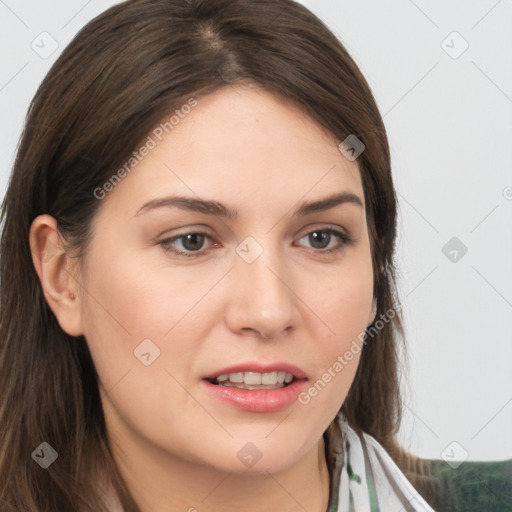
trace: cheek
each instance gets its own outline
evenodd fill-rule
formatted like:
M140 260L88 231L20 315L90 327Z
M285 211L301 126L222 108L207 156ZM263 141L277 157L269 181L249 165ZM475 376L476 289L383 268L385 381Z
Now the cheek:
M192 270L184 266L166 264L165 255L159 253L159 248L153 248L140 255L141 250L127 248L116 251L115 257L104 257L104 254L115 254L106 247L101 251L101 239L97 248L88 261L88 267L94 269L87 284L88 294L93 311L88 314L93 317L95 322L100 321L104 328L118 330L134 340L152 336L161 338L185 319L188 320L189 315L208 293L222 276L227 268L208 268L197 266Z
M362 252L347 260L339 267L337 275L331 277L329 286L324 286L322 294L317 289L315 294L313 288L304 291L311 299L311 309L319 314L320 320L315 338L317 350L315 350L316 370L309 387L298 401L326 419L337 413L346 397L355 376L363 347L364 334L370 319L373 295L373 280L371 258L369 251Z
M368 246L366 250L354 251L336 270L321 281L322 288L315 287L313 282L309 281L308 288L304 292L311 302L313 311L317 312L323 326L324 351L322 351L324 364L333 360L333 356L345 351L352 341L364 332L370 320L373 296L373 279L371 257Z
M319 307L317 311L325 311L322 319L323 327L319 327L318 334L315 338L316 343L315 356L316 361L315 370L308 387L299 398L299 403L306 407L313 417L318 416L322 417L326 423L337 414L347 395L354 379L358 366L363 345L364 335L366 329L373 296L373 283L370 279L367 283L365 276L360 280L356 274L352 274L350 278L339 281L339 285L323 296L324 308Z
M85 335L101 381L107 391L126 373L130 371L130 381L140 377L144 382L141 388L151 383L153 390L160 389L155 381L157 369L165 374L163 388L169 388L169 377L163 369L167 369L181 381L190 373L201 340L205 339L218 312L213 308L211 291L226 272L225 268L201 268L197 266L194 270L165 264L165 259L152 250L143 256L137 255L136 251L128 249L113 251L113 246L123 247L123 242L110 245L99 237L89 254L87 264L88 270L82 312ZM151 361L147 367L143 364ZM116 257L105 257L112 254Z
M155 267L120 251L115 258L103 258L107 251L91 251L88 268L95 270L89 272L82 311L84 320L85 335L106 399L104 403L109 419L116 425L126 424L140 433L150 433L156 439L165 439L170 433L192 429L189 418L197 414L197 403L182 390L198 349L196 341L205 335L192 327L194 305L211 287L215 277L210 274L209 278L199 283L193 281L192 274ZM179 415L173 414L176 410L180 411Z

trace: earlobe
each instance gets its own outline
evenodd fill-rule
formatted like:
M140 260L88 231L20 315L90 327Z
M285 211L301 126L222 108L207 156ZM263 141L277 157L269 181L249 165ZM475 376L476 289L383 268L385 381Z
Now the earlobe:
M71 336L78 336L83 334L79 296L79 284L73 270L72 259L65 251L55 218L49 215L41 215L33 221L29 234L32 258L35 269L38 275L45 298L56 317L62 329Z

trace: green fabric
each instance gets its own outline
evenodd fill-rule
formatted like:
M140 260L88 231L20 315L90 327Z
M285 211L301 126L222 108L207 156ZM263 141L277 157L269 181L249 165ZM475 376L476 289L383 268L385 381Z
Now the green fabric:
M428 503L438 512L512 512L512 460L493 462L486 462L466 461L455 469L442 460L424 460L423 464L428 476L421 477L421 486L416 487Z

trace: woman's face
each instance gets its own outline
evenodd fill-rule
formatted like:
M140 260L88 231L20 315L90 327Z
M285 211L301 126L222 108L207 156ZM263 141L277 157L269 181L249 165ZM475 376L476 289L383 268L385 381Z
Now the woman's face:
M152 132L147 152L118 185L104 197L93 227L93 239L85 260L81 297L81 324L97 370L108 429L121 447L144 447L144 451L171 460L183 460L232 472L277 471L290 467L316 445L343 403L356 372L359 356L354 350L351 362L342 357L372 319L373 275L362 187L357 162L346 159L338 150L338 143L292 104L256 87L228 87L204 97L170 129ZM214 378L231 372L233 381L257 382L261 373L271 389L238 389L239 384L218 383ZM307 206L343 193L346 200ZM288 372L295 377L288 387L280 383Z

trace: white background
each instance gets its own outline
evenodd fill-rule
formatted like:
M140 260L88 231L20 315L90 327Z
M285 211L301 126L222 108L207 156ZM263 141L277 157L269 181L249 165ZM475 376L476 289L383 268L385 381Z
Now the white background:
M374 93L388 131L400 211L397 264L400 272L400 294L403 302L409 354L409 376L404 387L405 420L400 433L403 444L421 457L492 460L512 458L512 314L512 6L510 0L454 1L398 0L380 1L301 0L336 33L360 67ZM0 137L3 157L0 162L0 188L3 197L27 107L45 73L82 25L116 2L104 0L57 0L52 1L0 0ZM40 43L44 30L58 42L59 48L44 60L30 46ZM469 249L453 263L441 250L455 236ZM458 55L467 43L469 48Z

